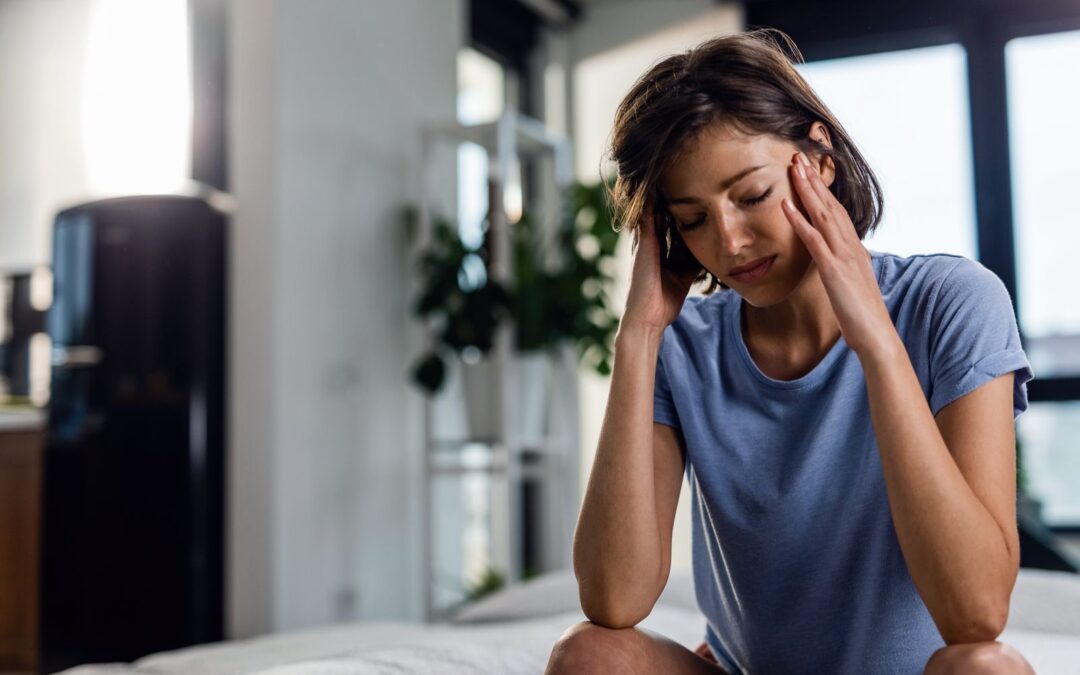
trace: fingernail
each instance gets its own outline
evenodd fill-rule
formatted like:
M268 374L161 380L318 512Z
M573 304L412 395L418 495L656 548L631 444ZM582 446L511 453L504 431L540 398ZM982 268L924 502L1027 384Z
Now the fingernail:
M801 163L806 166L810 166L810 163L804 153L800 151L798 154L798 157Z
M795 169L801 178L806 179L806 173L804 168L801 163L796 163Z

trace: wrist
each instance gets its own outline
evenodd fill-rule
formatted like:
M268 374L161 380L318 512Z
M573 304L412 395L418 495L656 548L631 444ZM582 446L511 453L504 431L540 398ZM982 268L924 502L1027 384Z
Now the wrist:
M901 358L908 358L907 349L899 335L895 330L870 346L856 350L857 355L865 370L872 369L887 369L891 367Z
M658 344L661 340L665 327L656 326L656 325L624 320L620 322L615 338L616 349L620 343L632 342L637 343L645 342L651 344Z

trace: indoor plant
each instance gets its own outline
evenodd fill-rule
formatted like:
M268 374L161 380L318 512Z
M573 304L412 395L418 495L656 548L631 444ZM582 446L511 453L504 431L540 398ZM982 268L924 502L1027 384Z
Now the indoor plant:
M417 317L436 320L436 346L413 363L412 380L430 394L438 392L445 382L446 357L454 353L486 354L491 349L497 324L508 319L513 324L514 344L517 352L532 353L553 349L566 340L574 345L579 360L605 375L610 373L614 337L619 319L610 308L608 297L618 233L613 229L603 184L574 184L567 191L552 246L546 245L530 214L524 213L518 222L509 224L514 275L508 288L486 274L492 259L488 239L475 249L464 246L453 223L443 218L433 219L434 228L430 246L419 254L420 292L413 311ZM415 228L416 210L410 207L404 212L410 228Z

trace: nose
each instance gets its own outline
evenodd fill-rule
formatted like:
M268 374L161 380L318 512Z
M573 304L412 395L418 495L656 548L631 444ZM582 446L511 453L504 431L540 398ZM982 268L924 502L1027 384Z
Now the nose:
M727 211L722 207L718 207L713 219L714 224L713 231L718 243L717 249L724 255L728 257L737 257L741 251L752 243L752 237L746 222L745 216L741 214L735 209Z

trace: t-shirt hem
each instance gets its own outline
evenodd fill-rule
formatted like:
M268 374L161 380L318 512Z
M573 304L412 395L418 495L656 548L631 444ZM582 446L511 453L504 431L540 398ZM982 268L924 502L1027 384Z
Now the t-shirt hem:
M707 627L704 640L718 662L726 671L732 675L741 675L745 672L740 667L734 664L723 648L718 643L714 638L711 630Z
M1009 372L1016 372L1014 379L1014 420L1028 408L1025 392L1027 382L1033 379L1033 372L1024 352L1020 349L1009 349L986 356L974 364L945 375L941 379L953 383L949 386L935 390L931 397L931 411L935 417L942 408L988 382Z
M678 429L681 428L677 415L674 411L662 408L654 400L654 414L653 418L654 422L664 424Z

